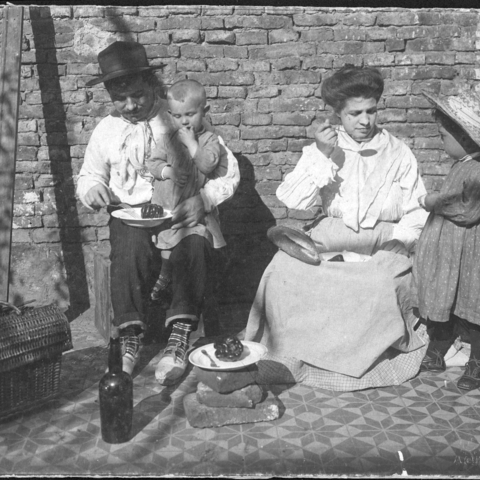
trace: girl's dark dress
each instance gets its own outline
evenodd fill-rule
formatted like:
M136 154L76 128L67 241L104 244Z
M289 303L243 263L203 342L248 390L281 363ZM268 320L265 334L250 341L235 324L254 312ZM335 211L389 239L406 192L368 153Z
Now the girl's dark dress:
M414 267L414 274L418 289L419 310L421 317L438 322L447 322L453 314L474 324L480 325L480 201L472 201L456 204L454 213L448 218L432 212L429 217L418 242ZM445 180L440 193L456 193L461 190L465 180L480 185L480 158L456 162ZM453 223L459 221L465 226L460 226Z

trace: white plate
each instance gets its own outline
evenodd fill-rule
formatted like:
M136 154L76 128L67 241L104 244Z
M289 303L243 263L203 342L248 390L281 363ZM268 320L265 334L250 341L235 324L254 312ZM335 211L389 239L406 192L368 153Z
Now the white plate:
M161 224L166 220L172 217L172 214L170 210L164 210L163 216L156 218L141 218L141 207L135 207L133 208L126 208L113 211L111 214L113 217L121 219L124 223L130 226L145 228L150 228L155 227Z
M215 349L213 343L200 347L195 350L189 355L189 359L192 364L200 368L210 370L233 370L240 369L257 362L263 358L267 353L267 347L259 343L247 341L242 341L242 343L244 350L238 360L231 362L219 360L215 355ZM212 367L210 359L201 350L205 350L219 367Z

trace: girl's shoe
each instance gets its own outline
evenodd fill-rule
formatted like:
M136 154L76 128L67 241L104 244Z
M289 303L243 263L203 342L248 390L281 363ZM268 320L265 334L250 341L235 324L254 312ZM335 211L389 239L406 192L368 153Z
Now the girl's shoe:
M440 373L446 371L446 365L444 359L444 355L437 350L428 350L421 364L420 368L420 372L425 372Z
M457 385L458 388L463 390L470 391L476 389L480 387L480 360L473 358L467 362L465 371L462 377L458 380Z

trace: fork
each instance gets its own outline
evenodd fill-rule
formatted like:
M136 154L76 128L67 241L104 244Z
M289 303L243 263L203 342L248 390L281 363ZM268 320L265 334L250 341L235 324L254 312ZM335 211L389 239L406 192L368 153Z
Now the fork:
M202 353L208 357L210 361L211 367L217 367L218 369L218 366L207 351L204 349L202 349L201 352Z
M135 214L132 211L132 206L128 204L124 203L121 203L117 206L122 207L122 208L124 212L133 218L137 218Z

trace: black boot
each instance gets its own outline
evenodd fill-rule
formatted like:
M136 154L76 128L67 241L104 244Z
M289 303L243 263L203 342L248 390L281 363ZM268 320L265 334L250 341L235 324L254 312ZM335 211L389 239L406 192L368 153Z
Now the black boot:
M427 349L426 355L422 361L420 368L420 372L425 372L440 373L446 371L446 366L445 362L444 357L450 347L454 343L447 341L438 341L432 340L429 345Z
M466 391L470 391L480 387L480 327L464 320L462 320L465 329L468 333L471 346L471 352L469 361L467 362L465 371L462 377L458 380L457 384L458 388Z
M480 360L474 359L476 358L472 358L467 362L465 371L462 377L458 380L457 385L458 388L466 391L470 391L476 389L480 387Z
M455 340L454 328L455 324L453 319L451 319L447 322L427 322L427 330L431 339L427 351L420 368L420 372L425 372L440 373L446 371L446 366L444 358L445 355L453 344Z

